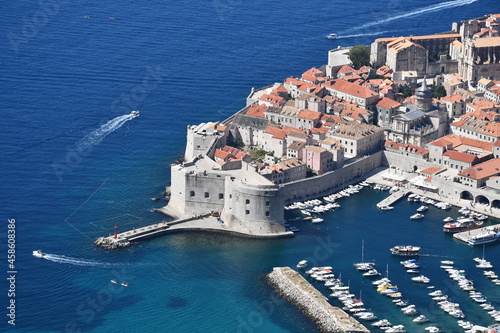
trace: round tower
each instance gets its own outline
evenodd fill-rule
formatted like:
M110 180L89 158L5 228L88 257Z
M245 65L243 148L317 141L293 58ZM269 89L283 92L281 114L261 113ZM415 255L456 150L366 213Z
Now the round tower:
M432 89L428 88L426 83L426 79L425 76L421 87L416 90L415 99L415 105L417 109L426 112L430 111L432 107L433 92Z

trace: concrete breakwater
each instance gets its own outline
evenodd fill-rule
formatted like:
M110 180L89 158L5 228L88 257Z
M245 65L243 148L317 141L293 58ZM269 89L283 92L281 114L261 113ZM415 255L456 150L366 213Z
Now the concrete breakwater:
M346 333L369 332L369 330L341 309L328 303L327 298L323 295L308 282L298 273L289 267L274 267L272 272L266 276L268 283L284 298L295 306L309 318L318 328L321 332L330 333Z

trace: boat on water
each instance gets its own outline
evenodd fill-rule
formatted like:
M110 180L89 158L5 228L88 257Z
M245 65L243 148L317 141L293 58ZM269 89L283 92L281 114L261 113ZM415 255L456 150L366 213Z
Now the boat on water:
M419 213L417 213L415 214L411 216L410 215L410 219L415 220L424 218L424 215Z
M403 325L397 325L385 330L385 332L392 333L405 333L406 331Z
M474 220L470 218L465 218L467 219L459 219L455 222L450 222L446 223L443 227L443 231L447 233L454 233L471 230L479 228L483 225L483 221L474 221Z
M131 117L134 118L139 116L140 115L139 111L132 111L130 114Z
M497 241L500 237L500 233L497 232L493 230L489 230L487 231L473 236L469 239L467 240L467 244L472 246L485 244L490 243Z
M423 205L421 206L417 209L417 212L423 212L427 210L428 208L428 206Z
M371 262L364 262L364 240L362 240L362 247L361 262L353 264L356 269L360 271L368 271L375 268L375 263Z
M391 253L396 255L405 256L418 256L421 248L416 246L406 245L398 245L390 249Z
M40 250L36 250L32 252L33 256L40 258L44 257L46 255Z
M317 217L310 220L312 221L310 222L315 223L320 223L324 221L322 218Z
M421 275L411 278L412 281L420 283L424 283L426 284L430 283L430 279L429 278L422 275Z
M296 267L300 269L303 268L307 267L308 263L308 261L306 260L303 260L299 261L299 262Z
M120 282L121 286L128 287L130 286L126 283L121 283Z
M443 219L443 222L447 223L448 222L453 222L454 220L454 219L450 217L445 217L447 218Z
M110 280L110 282L114 284L118 284L119 283L115 280Z
M393 210L394 208L394 207L386 205L377 205L377 207L381 210L386 211Z
M429 321L429 319L424 315L420 315L412 320L414 321L412 322L419 323L423 323Z
M338 35L334 33L331 33L326 36L328 39L337 39L338 37Z

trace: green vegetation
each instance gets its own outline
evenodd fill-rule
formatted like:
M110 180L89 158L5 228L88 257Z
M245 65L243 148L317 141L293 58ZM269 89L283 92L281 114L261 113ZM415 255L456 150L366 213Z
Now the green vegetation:
M432 89L433 93L433 97L437 99L441 98L442 97L446 96L446 91L444 87L442 86L437 86L433 84L428 86L430 87L428 88Z
M306 172L306 178L313 177L317 175L315 171L309 167L307 167Z
M438 53L429 54L429 60L433 62L439 61L441 55L446 55L447 57L447 59L451 59L451 58L447 51L442 51Z
M241 149L245 146L244 142L240 139L235 142L235 147L239 149Z
M411 92L410 88L406 86L401 86L399 90L400 94L401 92L405 98L406 98L412 95Z
M267 151L261 149L257 149L255 150L251 150L249 153L252 159L252 160L261 159L265 158L265 156L267 153Z
M352 47L349 53L349 57L355 69L359 69L361 67L366 65L370 65L370 53L366 47L362 45L358 45Z

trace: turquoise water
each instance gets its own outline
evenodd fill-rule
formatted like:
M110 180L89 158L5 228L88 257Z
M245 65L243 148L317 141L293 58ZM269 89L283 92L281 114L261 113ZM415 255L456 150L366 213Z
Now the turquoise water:
M444 212L431 210L421 222L410 222L407 218L415 209L402 201L393 212L379 212L374 206L385 194L368 190L352 199L342 201L342 209L327 216L323 225L296 223L301 230L294 239L272 241L250 240L210 234L177 234L151 240L120 251L103 251L92 245L95 238L112 233L115 223L122 230L159 221L163 217L149 211L167 203L150 201L169 184L169 165L184 152L186 125L224 119L242 107L251 88L263 86L327 62L327 51L340 45L368 44L376 37L432 33L449 30L451 22L500 11L496 0L433 2L424 1L356 2L251 2L217 0L203 3L193 1L175 2L31 2L25 1L4 3L1 18L3 41L0 45L1 169L0 175L3 226L0 230L0 266L5 276L0 284L0 305L4 310L10 300L7 294L7 220L16 220L16 327L7 323L6 309L0 317L0 331L31 332L292 332L315 332L315 328L295 309L275 296L262 277L275 266L295 265L301 259L320 256L323 264L330 264L361 293L377 314L405 324L398 310L378 295L351 265L360 259L360 240L365 240L367 258L375 259L381 271L389 263L389 273L411 300L445 326L452 322L433 308L419 286L412 285L395 258L389 255L388 248L398 243L416 243L431 257L423 256L424 272L442 289L447 277L436 266L441 257L452 257L472 275L479 289L493 300L497 290L473 268L471 258L482 252L454 241L439 229ZM470 319L489 320L462 293L452 287ZM37 259L30 254L36 248L53 255L51 260ZM126 120L122 117L135 109L142 111L140 117ZM486 247L486 257L494 262L496 246ZM321 249L321 242L337 244L330 253ZM323 36L336 32L342 37L332 42ZM111 279L131 285L123 288L110 283Z

